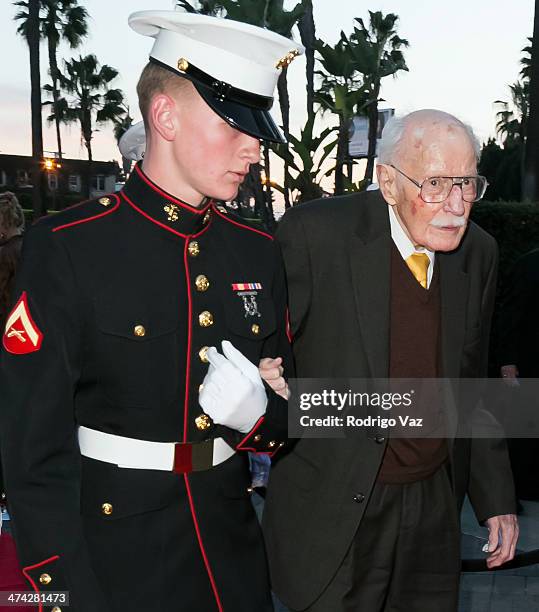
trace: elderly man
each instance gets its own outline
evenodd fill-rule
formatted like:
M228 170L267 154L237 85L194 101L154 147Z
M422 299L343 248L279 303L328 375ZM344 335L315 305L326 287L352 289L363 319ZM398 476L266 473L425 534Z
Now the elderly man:
M277 231L287 271L291 325L298 378L438 378L480 377L485 375L490 325L496 284L497 250L493 239L468 219L472 205L482 198L487 182L477 174L478 144L470 129L452 115L424 109L388 123L383 133L377 173L380 190L317 201L287 211ZM513 557L518 533L512 480L504 441L441 438L401 439L366 434L360 439L302 439L274 467L270 478L264 524L274 590L291 609L315 612L364 611L449 612L457 609L460 560L459 511L467 491L479 521L490 529L488 565L495 568ZM267 362L264 376L279 388L279 373L273 362Z

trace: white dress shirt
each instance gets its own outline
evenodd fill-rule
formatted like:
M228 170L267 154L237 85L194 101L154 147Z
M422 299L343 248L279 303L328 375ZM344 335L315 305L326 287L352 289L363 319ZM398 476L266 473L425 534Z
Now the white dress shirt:
M410 256L415 253L425 253L429 258L430 264L427 270L427 289L429 288L432 280L434 269L435 253L422 247L415 247L412 242L403 229L392 206L388 205L388 210L391 229L391 237L404 261Z

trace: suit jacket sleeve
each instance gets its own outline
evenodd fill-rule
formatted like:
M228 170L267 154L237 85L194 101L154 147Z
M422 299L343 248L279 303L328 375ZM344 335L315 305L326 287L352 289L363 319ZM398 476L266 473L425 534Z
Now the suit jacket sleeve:
M5 329L0 372L2 393L1 428L1 443L7 490L17 547L24 573L34 591L70 591L70 610L81 612L109 609L93 572L84 538L80 510L80 455L77 442L73 399L81 366L82 332L75 274L59 235L53 233L45 223L31 229L26 238L14 295L16 301L25 292L27 313L31 318L31 326L43 336L39 345L28 352L29 338L23 334L19 350L13 351L13 331L23 332L25 326L19 319Z
M496 439L480 438L472 438L471 446L470 476L468 494L478 521L482 522L494 516L516 513L516 501L513 478L505 439L501 437ZM486 377L488 372L488 351L491 323L495 300L498 256L496 248L493 254L489 273L482 300L481 358L480 369L480 375Z

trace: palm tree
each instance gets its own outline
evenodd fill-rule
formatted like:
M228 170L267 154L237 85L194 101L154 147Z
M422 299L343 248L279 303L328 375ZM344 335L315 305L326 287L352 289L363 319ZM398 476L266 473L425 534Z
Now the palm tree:
M511 102L500 100L495 101L495 104L499 106L500 110L496 113L497 120L496 125L496 131L500 135L505 146L510 146L518 142L523 143L525 139L529 113L529 81L517 81L509 86L511 94Z
M52 114L47 118L50 122L55 121L57 113L60 121L67 124L76 122L80 123L82 139L87 150L88 160L92 161L92 153L91 142L94 130L94 120L98 123L104 123L108 121L119 121L125 113L124 98L121 89L109 89L109 85L118 76L118 71L107 65L100 66L95 55L91 54L64 62L64 72L58 74L61 89L66 95L58 100L56 108L53 102L45 102L52 106ZM52 85L46 85L44 89L52 93Z
M42 112L40 74L40 55L39 0L29 0L26 25L24 29L18 28L17 32L26 38L29 50L31 91L31 113L32 135L32 154L34 166L33 177L33 188L32 192L34 217L37 218L46 213L46 209L43 194L43 186L44 175L42 166L43 150L42 121ZM16 14L15 19L19 19Z
M348 146L351 121L358 108L364 108L366 101L366 94L354 56L350 51L350 43L342 31L341 38L333 47L319 40L315 46L319 56L319 62L323 70L315 72L321 77L321 84L315 94L315 102L319 104L322 114L329 111L337 115L339 120L338 140L335 170L335 180L334 195L341 195L344 191L344 174L343 170L348 156Z
M369 11L369 23L367 27L361 18L354 19L360 27L355 27L350 39L350 51L359 70L364 76L364 84L369 93L366 110L369 121L368 150L365 178L368 184L372 182L376 149L378 122L378 105L382 79L403 70L408 71L402 50L409 45L408 41L399 37L396 32L396 25L399 18L396 14L390 13L384 16L380 11Z
M528 66L524 65L523 70L524 76L528 76L529 90L529 119L527 125L523 172L522 195L524 200L539 202L539 119L539 0L535 0L535 6L534 29L530 47L525 47L525 51L529 51L531 60Z
M332 173L333 169L324 172L323 167L326 160L333 151L337 143L337 138L330 139L331 135L335 132L335 128L331 127L325 128L318 136L314 136L314 129L315 117L313 114L307 121L301 133L300 139L290 134L290 148L283 145L277 145L273 147L277 155L283 158L296 173L290 180L290 188L294 196L294 204L307 201L321 197L324 193L321 183L322 179ZM273 183L273 187L284 193L284 188Z
M512 188L511 193L518 192L519 198L533 200L532 192L525 192L525 183L533 173L528 175L526 180L525 161L526 149L529 135L533 127L530 120L530 77L532 72L531 51L531 46L527 46L521 50L524 54L521 60L522 69L520 73L521 79L509 86L511 101L497 100L495 102L499 109L496 114L496 130L503 144L504 159L508 161L500 167L500 172L504 171L503 178L509 172L510 176L506 182L518 184L518 189ZM533 152L529 152L528 155L533 156ZM507 192L504 187L503 193ZM502 183L501 179L497 182Z
M303 0L303 4L304 12L297 24L302 43L305 47L306 65L307 99L307 121L314 120L314 82L315 60L316 29L314 20L312 0Z
M58 76L59 72L57 58L57 50L61 40L66 41L72 49L77 48L87 33L88 29L87 22L88 14L85 8L79 6L77 0L39 0L40 8L40 27L41 37L47 40L48 48L49 68L52 81L52 93L54 105L58 105L60 94L58 84ZM28 20L28 1L20 0L13 3L23 9L16 14L15 19L21 22L17 31L23 34L27 28ZM57 117L55 122L58 153L59 158L62 159L62 148L60 128L60 121Z
M190 13L196 13L214 16L221 14L222 10L221 2L218 0L200 0L197 2L198 6L196 7L190 2L187 0L176 0L176 6L185 10Z
M82 140L87 150L89 165L86 180L86 190L89 196L90 191L89 178L91 174L92 152L91 143L95 129L94 123L102 124L111 121L115 123L121 121L125 114L124 95L120 89L110 89L109 85L118 76L118 71L107 65L100 66L95 55L89 55L64 62L64 72L58 72L58 79L61 89L65 95L59 99L56 105L51 101L44 103L52 105L52 111L48 118L49 123L55 121L57 117L62 122L67 124L76 123L80 124ZM52 94L52 85L46 85L44 89Z
M524 54L520 61L522 67L520 73L521 79L525 81L529 81L531 77L532 59L532 52L533 38L527 38L530 44L524 47L521 51Z

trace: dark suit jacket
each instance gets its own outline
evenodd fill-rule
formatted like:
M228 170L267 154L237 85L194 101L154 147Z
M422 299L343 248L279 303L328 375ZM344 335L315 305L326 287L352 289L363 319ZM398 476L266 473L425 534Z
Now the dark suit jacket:
M288 210L279 226L277 236L283 250L288 282L290 315L298 378L305 378L387 378L389 370L390 256L392 242L387 207L379 192L365 193L317 201ZM286 604L295 609L303 609L315 600L329 582L343 559L357 529L376 478L387 441L367 434L363 439L300 439L291 452L276 462L270 477L264 523L273 588ZM441 286L442 371L445 378L478 377L486 374L489 332L494 301L497 265L497 248L494 239L471 222L460 247L455 252L438 254ZM468 491L478 520L515 511L514 491L504 440L450 440L450 466L458 507Z

